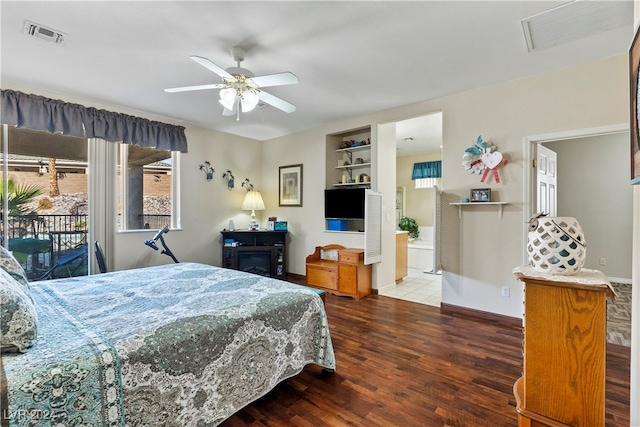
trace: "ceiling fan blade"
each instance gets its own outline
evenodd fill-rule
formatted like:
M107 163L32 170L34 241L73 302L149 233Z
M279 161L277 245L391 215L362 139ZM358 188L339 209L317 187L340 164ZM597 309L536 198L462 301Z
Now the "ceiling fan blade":
M203 90L214 89L225 88L227 85L220 83L222 84L214 84L200 85L183 87L169 88L165 89L165 92L173 93L180 92L190 91Z
M298 77L289 72L280 73L268 75L253 77L250 79L259 87L268 87L284 85L295 84L299 83Z
M208 59L193 55L195 56L190 56L191 59L213 72L221 77L225 78L234 79L232 75L225 70L218 66Z
M260 90L258 93L259 98L266 103L271 105L285 112L290 113L296 110L296 106L266 92Z

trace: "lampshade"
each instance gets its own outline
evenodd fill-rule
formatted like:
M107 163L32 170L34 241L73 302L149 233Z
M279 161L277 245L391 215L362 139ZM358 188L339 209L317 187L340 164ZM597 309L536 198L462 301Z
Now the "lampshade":
M248 191L245 197L242 207L243 210L264 210L265 206L263 200L259 191Z
M248 191L245 197L242 207L243 210L251 210L251 220L249 228L251 230L259 230L259 225L255 219L255 210L264 210L265 206L259 191Z
M225 88L227 89L222 89L220 92L220 98L219 102L227 109L229 110L233 110L234 104L235 103L236 91L232 88Z
M251 90L246 90L248 91L243 92L241 98L242 112L248 112L254 109L257 105L259 101L259 96L255 92Z

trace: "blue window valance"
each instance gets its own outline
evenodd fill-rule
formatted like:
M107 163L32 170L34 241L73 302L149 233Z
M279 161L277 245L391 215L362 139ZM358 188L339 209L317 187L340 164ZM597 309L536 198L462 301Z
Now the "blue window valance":
M99 138L113 142L120 142L164 150L187 152L187 144L184 127L177 126L128 115L65 102L36 95L10 90L1 90L0 109L0 123L52 133L60 133L76 137Z
M442 175L442 160L437 160L439 161L423 162L414 164L412 176L412 180L426 178L440 178Z

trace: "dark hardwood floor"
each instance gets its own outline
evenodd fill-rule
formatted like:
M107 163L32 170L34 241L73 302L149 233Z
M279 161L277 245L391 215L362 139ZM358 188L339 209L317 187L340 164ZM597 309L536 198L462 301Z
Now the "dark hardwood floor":
M242 410L226 421L223 426L455 426L518 426L512 387L522 370L522 330L518 327L501 325L499 321L473 318L454 314L442 314L438 308L376 295L357 301L348 298L326 295L326 306L338 368L334 374L324 373L318 366L309 365L299 375L283 382L267 395ZM610 344L607 348L606 423L608 427L629 426L629 348Z

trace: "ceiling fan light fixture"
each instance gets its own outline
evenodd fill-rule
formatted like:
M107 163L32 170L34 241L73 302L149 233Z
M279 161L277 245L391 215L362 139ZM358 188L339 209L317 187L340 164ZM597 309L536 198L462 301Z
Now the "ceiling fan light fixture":
M253 110L257 105L260 99L256 92L251 90L247 90L242 93L241 98L242 112L248 112Z
M289 85L298 83L298 78L290 72L283 72L255 77L251 71L241 68L240 64L244 59L244 50L236 47L232 50L232 54L237 63L237 67L232 67L225 70L206 58L194 55L189 58L221 77L223 83L217 83L164 89L168 92L184 92L197 90L220 89L219 96L219 103L224 107L223 116L235 116L239 122L240 112L248 112L258 108L262 108L268 104L275 107L284 112L291 113L296 110L295 105L264 91L262 87Z
M233 110L236 96L236 91L232 88L228 88L220 90L220 98L219 102L228 110Z

